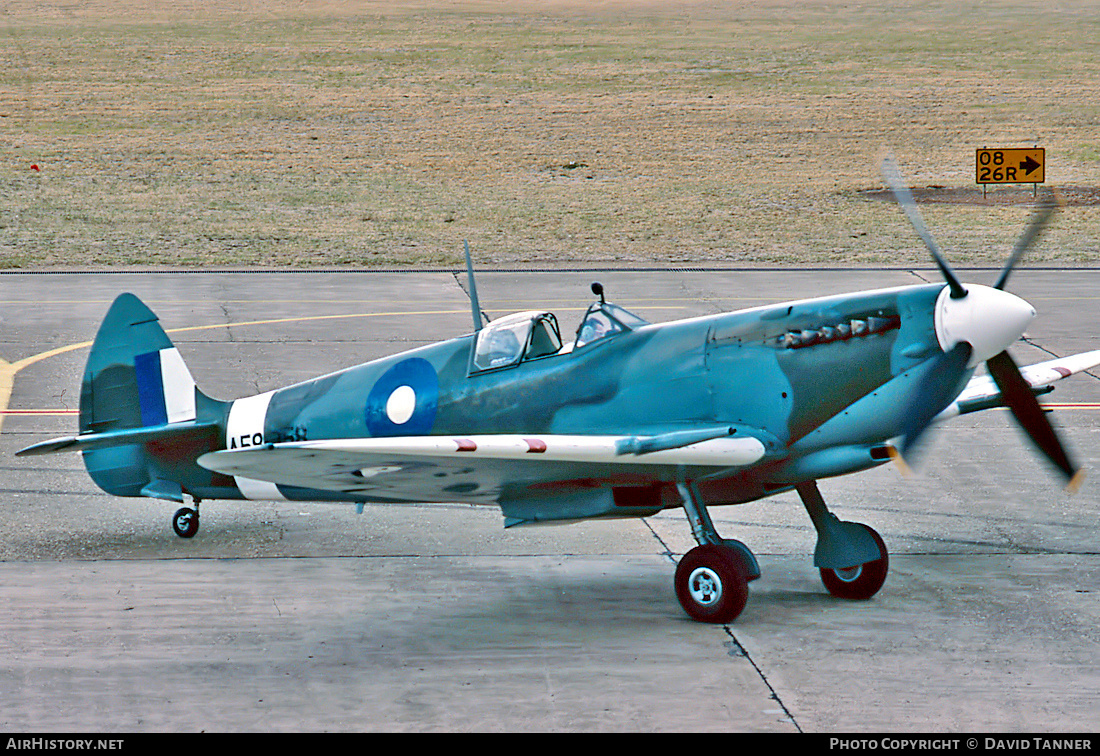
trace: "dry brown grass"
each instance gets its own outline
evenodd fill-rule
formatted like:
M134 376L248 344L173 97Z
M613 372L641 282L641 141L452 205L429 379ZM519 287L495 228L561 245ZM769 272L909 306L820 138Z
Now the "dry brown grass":
M892 150L914 184L973 190L973 149L982 145L1046 146L1048 184L1086 187L1100 184L1100 59L1095 54L1100 14L1091 0L974 3L886 1L863 4L798 1L744 2L543 1L473 2L196 2L25 0L1 6L0 22L0 266L455 266L467 237L481 264L515 265L578 262L865 265L925 262L925 254L897 209L860 191L881 186L877 164ZM1027 215L1026 203L971 205L926 205L926 217L954 261L994 265L1005 256ZM1097 262L1100 210L1086 204L1068 208L1032 256L1032 262Z

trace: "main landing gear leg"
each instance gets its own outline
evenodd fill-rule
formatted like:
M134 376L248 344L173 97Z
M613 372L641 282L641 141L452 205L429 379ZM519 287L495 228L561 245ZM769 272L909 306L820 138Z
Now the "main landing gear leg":
M741 613L748 599L748 582L759 577L760 573L756 559L748 547L739 541L722 539L717 533L706 509L692 484L683 483L678 486L694 537L699 545L686 553L677 566L674 583L677 596L686 613L697 621L723 624L731 622Z
M828 511L815 481L797 484L796 488L818 533L818 539L813 562L820 570L822 581L831 594L841 598L867 600L877 593L884 583L888 572L888 552L882 539L875 530L864 524L842 521Z

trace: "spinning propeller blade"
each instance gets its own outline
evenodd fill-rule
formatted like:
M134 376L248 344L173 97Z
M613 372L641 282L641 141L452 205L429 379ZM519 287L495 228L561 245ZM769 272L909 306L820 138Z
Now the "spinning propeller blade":
M917 447L917 443L934 418L954 400L959 391L959 384L967 369L967 365L972 353L972 346L966 342L959 342L949 350L934 358L934 364L927 373L922 383L920 392L915 395L906 412L906 422L903 431L903 440L899 452L902 457L911 457Z
M1060 196L1052 191L1046 191L1042 200L1033 214L1028 226L1019 238L1011 255L994 285L995 289L1003 290L1011 271L1024 254L1039 237L1055 211L1061 207L1063 203Z
M1033 443L1062 473L1067 481L1066 489L1072 492L1076 491L1084 477L1084 472L1071 462L1058 435L1031 390L1030 386L1022 376L1015 362L1007 352L1002 352L986 361L990 375L1002 393L1005 403Z
M949 265L924 222L909 187L905 184L892 157L888 157L883 160L882 174L899 204L917 233L924 242L950 288L952 298L959 299L965 297L967 292Z

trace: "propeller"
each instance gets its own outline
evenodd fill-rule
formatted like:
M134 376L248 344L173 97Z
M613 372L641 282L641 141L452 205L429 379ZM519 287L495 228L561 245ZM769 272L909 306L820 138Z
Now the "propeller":
M901 448L894 457L905 471L904 457L912 451L932 420L954 399L954 391L971 360L985 360L989 372L1015 419L1036 447L1067 479L1066 491L1076 492L1085 474L1069 457L1062 442L1006 347L1019 338L1034 312L1026 302L1004 291L1009 275L1027 251L1038 239L1062 202L1054 192L1046 192L993 287L973 286L968 290L957 277L923 221L911 192L891 155L883 161L882 174L901 208L933 257L948 286L950 297L937 303L936 326L944 351L926 373L922 386L908 410ZM942 341L946 335L951 346Z
M951 268L924 222L908 185L902 180L900 172L892 156L884 158L882 174L899 204L917 233L924 242L950 288L952 298L958 299L966 297L968 293Z
M1067 481L1066 489L1071 492L1078 491L1085 473L1071 461L1058 435L1031 390L1030 386L1022 376L1016 364L1007 351L1003 351L985 362L990 374L1000 390L1007 406L1033 443L1061 472Z
M897 460L904 464L904 457L912 458L918 442L934 418L954 400L965 372L973 350L968 342L960 341L947 351L937 356L928 370L920 392L916 393L906 410L902 436L903 440Z
M993 288L1003 291L1011 271L1027 250L1038 239L1055 212L1064 205L1061 196L1055 191L1045 192L1025 231L1021 234L1009 259L1000 274Z

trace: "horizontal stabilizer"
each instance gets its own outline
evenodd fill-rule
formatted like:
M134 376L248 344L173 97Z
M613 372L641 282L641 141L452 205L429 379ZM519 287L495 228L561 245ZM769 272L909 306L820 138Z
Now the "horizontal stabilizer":
M38 443L16 452L16 456L34 456L66 451L82 451L153 442L166 442L184 437L197 435L204 431L219 428L216 422L205 422L187 421L146 427L132 428L62 437Z

